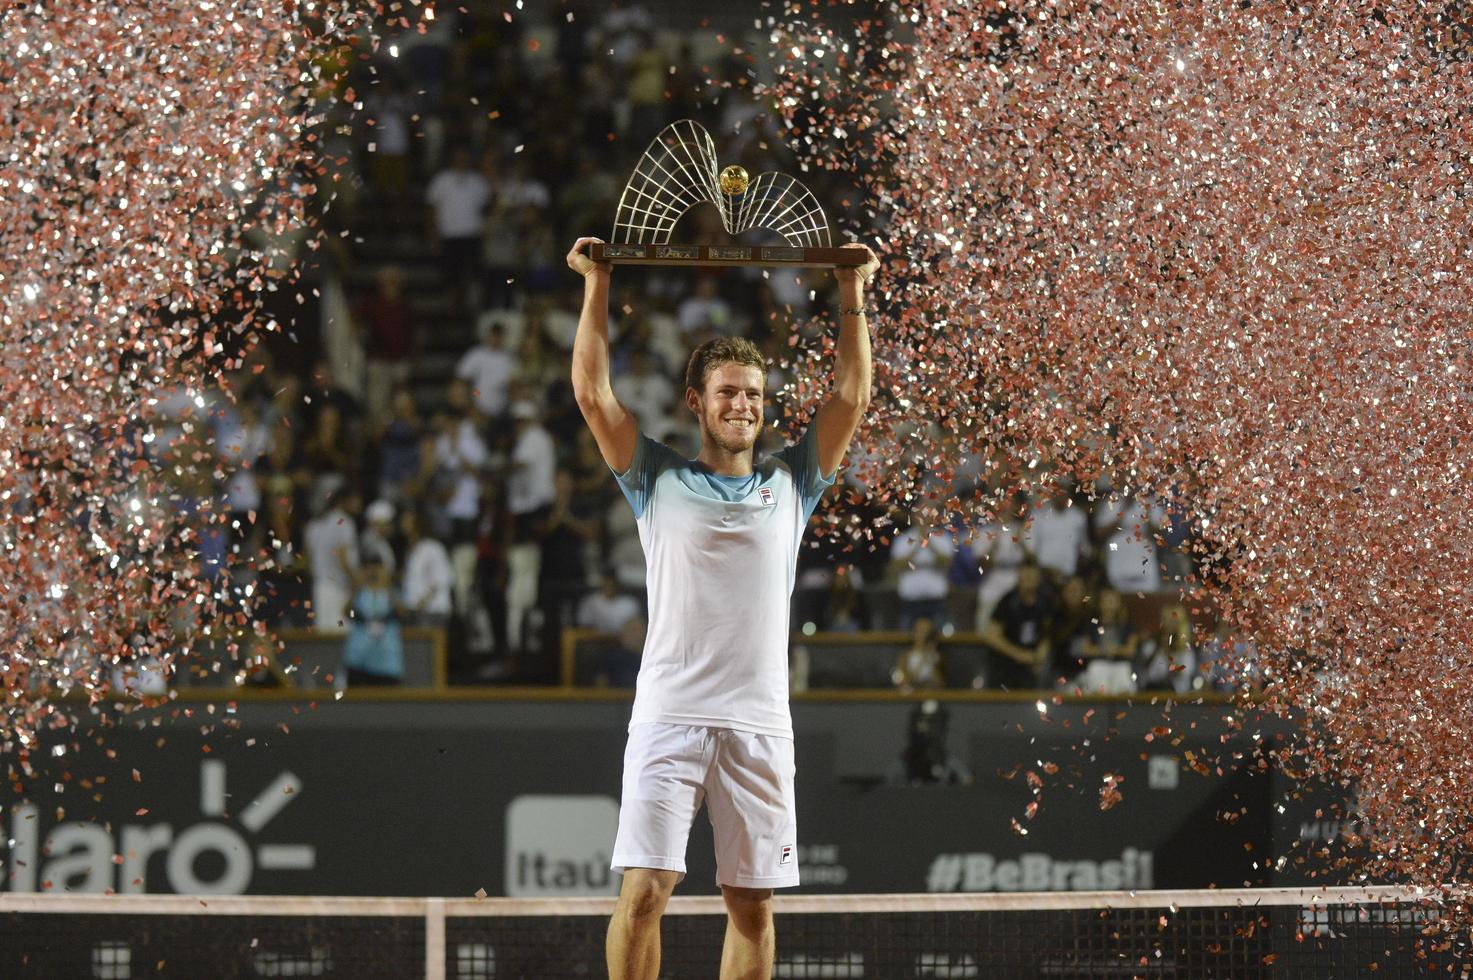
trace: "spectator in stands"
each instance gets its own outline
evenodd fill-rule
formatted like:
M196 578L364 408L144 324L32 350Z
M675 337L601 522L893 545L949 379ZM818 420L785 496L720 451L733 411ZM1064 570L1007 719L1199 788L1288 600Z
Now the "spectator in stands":
M556 260L557 240L553 223L547 212L540 208L527 205L518 212L514 225L518 244L518 281L529 294L543 294L553 291L560 285Z
M375 442L379 451L379 492L382 498L397 504L405 499L406 487L419 471L421 463L420 454L425 431L412 391L406 387L399 387L394 391L390 405L390 415L377 430Z
M1088 600L1086 583L1082 577L1072 576L1064 581L1063 586L1057 591L1057 607L1046 629L1053 660L1052 668L1056 679L1063 676L1071 676L1079 670L1079 666L1070 661L1071 646L1075 637L1092 624L1095 612Z
M393 586L392 576L388 568L374 558L369 558L363 565L352 599L348 633L345 644L343 659L348 687L389 685L402 683L405 671L401 624L402 608Z
M693 294L681 303L677 316L679 328L688 346L694 346L716 335L730 335L733 331L733 315L730 306L720 295L718 281L713 277L707 276L698 279Z
M901 655L892 673L893 680L897 688L906 692L918 689L945 687L942 659L937 642L938 638L936 627L928 618L920 617L915 622L910 645Z
M541 558L537 588L537 600L543 614L542 668L536 680L555 681L557 656L563 627L573 624L578 601L588 590L589 546L597 542L601 534L597 511L598 501L581 501L576 497L571 472L563 469L556 472L554 500L540 530Z
M973 548L975 539L963 525L953 525L953 537L956 547L947 573L948 581L947 608L947 631L959 625L964 629L971 628L976 620L980 586L983 578L981 567Z
M507 608L509 641L514 652L521 653L532 638L524 627L529 614L537 605L537 592L542 555L540 535L555 498L556 447L551 437L541 425L538 407L530 401L519 401L512 405L511 415L516 426L516 435L509 462L507 504L512 520L512 542L508 554Z
M375 191L385 199L398 200L404 198L410 172L411 137L410 122L414 112L413 101L405 92L397 73L384 70L379 73L379 82L365 99L368 118L372 120L371 139L372 160L370 172Z
M415 352L414 312L403 295L403 271L395 265L387 265L380 268L376 276L375 290L361 301L353 310L353 321L361 335L365 357L365 400L369 427L380 426L388 413L393 391L410 380Z
M337 409L342 430L351 441L360 434L361 407L357 398L340 383L333 373L331 363L326 359L319 359L314 365L302 401L307 402L309 418L313 417L329 404Z
M359 540L360 559L365 563L371 559L376 559L388 568L392 576L398 566L393 546L395 510L393 503L383 499L377 499L364 510L365 526Z
M312 475L311 495L315 499L322 499L338 490L348 482L354 470L354 455L350 438L344 430L341 412L336 404L330 402L321 406L317 412L310 431L302 445L302 463Z
M699 431L690 411L682 402L675 402L665 416L646 425L641 419L641 425L651 438L668 446L687 458L693 458L699 450Z
M310 571L300 548L296 544L299 537L293 517L294 512L289 485L283 493L268 486L264 499L265 513L256 526L262 528L262 544L251 552L264 556L257 566L259 573L256 584L256 617L271 627L306 627L310 621L308 613L312 591L309 580Z
M251 515L262 508L262 486L258 474L258 463L270 447L271 434L260 421L260 411L255 402L245 399L215 417L215 446L222 465L228 474L225 490L226 504L233 527L237 528L237 539L244 537L252 521Z
M641 605L634 597L622 590L613 568L605 568L601 575L599 589L585 596L578 606L577 625L582 628L594 630L608 634L617 634L629 620L640 617L642 613Z
M1158 558L1164 588L1180 589L1193 572L1192 548L1196 530L1193 522L1179 498L1173 497L1170 503L1162 507L1163 516L1157 532Z
M473 167L469 151L458 147L452 154L449 166L433 177L426 191L426 199L431 209L429 225L433 243L440 255L460 310L473 313L479 304L478 283L483 245L483 220L491 198L491 188L483 175Z
M1160 628L1154 636L1148 636L1141 645L1137 672L1141 687L1146 690L1172 690L1183 694L1202 685L1203 679L1198 668L1198 659L1193 638L1194 628L1185 608L1180 602L1170 602L1160 608Z
M411 625L442 628L448 625L454 609L455 574L449 552L442 542L425 534L420 516L411 508L400 515L399 524L405 551L404 571L402 581L403 601L407 611L406 621Z
M975 531L973 549L982 570L982 581L979 587L976 620L978 630L985 632L1001 599L1016 587L1020 569L1027 558L1023 544L1024 528L1015 507L1001 508L997 520L981 526Z
M507 412L509 386L517 370L516 358L506 347L506 332L504 324L499 320L493 320L485 332L481 343L468 350L457 364L455 374L469 383L478 413L488 419L498 419Z
M595 679L595 685L622 688L633 688L637 680L646 633L646 624L642 617L636 616L625 623L618 633L618 642L605 649Z
M830 632L845 633L858 632L869 628L869 612L863 594L858 587L862 582L863 576L857 567L845 571L840 569L830 579L825 628Z
M294 374L284 373L276 376L270 402L263 413L262 422L272 433L284 428L293 433L302 431L303 425L303 380Z
M675 401L676 393L674 386L668 378L654 370L653 360L648 351L636 350L630 353L630 372L614 379L612 385L616 397L644 424L653 425L655 421L667 417Z
M906 744L897 769L890 773L890 782L907 785L918 785L939 783L966 784L972 781L971 773L949 752L948 743L949 712L943 704L934 699L928 699L915 705L908 720Z
M554 349L544 329L545 313L540 306L528 309L516 355L516 393L514 400L540 401L544 397L548 386L556 378L560 378L565 361Z
M492 659L478 669L478 678L487 681L504 679L511 671L508 630L507 589L509 573L508 556L512 541L513 523L507 507L504 479L500 474L488 473L483 478L480 516L477 525L477 560L476 573L477 593L489 622L492 644Z
M1106 587L1098 596L1095 621L1084 625L1071 640L1067 658L1061 671L1068 689L1087 693L1124 694L1136 691L1135 661L1140 639L1130 619L1127 608L1120 593Z
M1023 540L1024 549L1032 553L1039 565L1063 582L1079 573L1081 560L1090 550L1089 520L1083 509L1074 505L1070 495L1060 491L1047 502L1041 501L1033 506Z
M1155 531L1165 514L1148 509L1135 500L1103 500L1098 503L1095 519L1096 533L1104 537L1103 555L1106 577L1113 588L1125 594L1149 594L1160 590L1161 583L1155 537Z
M628 79L625 88L625 96L629 106L629 139L633 145L642 147L656 136L668 121L668 104L669 64L666 56L650 37L628 64Z
M1262 679L1256 667L1256 646L1250 638L1235 634L1230 620L1222 618L1215 623L1213 635L1198 648L1199 669L1204 680L1204 686L1220 692L1231 692L1241 689L1259 687Z
M600 505L605 505L616 498L609 490L608 470L590 430L586 426L578 428L574 436L574 452L567 465L574 481L574 492L581 498L599 501Z
M444 508L449 523L445 538L456 574L456 606L463 609L469 606L469 595L474 582L476 526L481 513L482 470L488 465L489 453L481 434L480 422L472 407L469 387L465 380L456 378L447 389L447 409L439 416L435 453L438 469L445 479L448 492Z
M359 565L356 519L361 506L361 499L356 488L349 486L332 495L323 513L307 525L304 538L306 556L310 564L312 587L312 628L316 630L342 629L348 608L352 600L354 579Z
M984 633L990 644L1008 658L1009 662L996 676L1001 685L1014 688L1037 686L1047 669L1049 649L1048 627L1056 614L1056 602L1044 585L1042 572L1036 563L1026 562L1018 567L1016 586L1001 599Z
M915 513L910 527L896 537L891 545L890 564L895 577L900 609L900 629L909 630L922 617L935 622L945 623L948 586L948 572L955 548L951 534L943 527L933 527L925 516Z
M643 598L646 592L646 559L633 512L621 496L611 501L605 511L605 526L608 540L607 561L614 570L621 587Z

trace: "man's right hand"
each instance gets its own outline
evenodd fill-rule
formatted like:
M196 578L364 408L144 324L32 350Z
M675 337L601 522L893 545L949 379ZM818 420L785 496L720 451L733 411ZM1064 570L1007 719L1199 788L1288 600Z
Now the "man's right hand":
M602 243L601 239L590 237L581 237L576 241L566 257L567 264L573 271L586 278L589 274L596 271L609 275L612 267L610 262L594 262L584 251L588 243Z

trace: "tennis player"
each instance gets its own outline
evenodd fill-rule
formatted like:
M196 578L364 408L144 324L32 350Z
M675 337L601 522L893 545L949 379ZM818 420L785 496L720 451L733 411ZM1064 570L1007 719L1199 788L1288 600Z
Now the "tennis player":
M812 511L834 478L868 402L871 383L870 341L863 311L864 285L879 265L868 246L864 265L834 270L840 287L840 325L833 390L798 443L757 462L753 450L763 423L765 361L753 343L722 337L698 346L687 363L685 401L701 426L701 453L690 460L646 436L611 390L607 317L611 266L593 262L584 250L593 238L579 238L566 260L585 279L584 302L573 351L572 381L580 410L635 513L647 561L650 615L625 754L621 808L611 867L624 876L605 946L610 980L657 980L660 960L660 920L673 888L685 876L688 833L703 801L713 826L718 878L729 916L721 962L721 980L769 980L776 950L771 901L773 889L799 884L792 729L788 701L789 612L798 545Z

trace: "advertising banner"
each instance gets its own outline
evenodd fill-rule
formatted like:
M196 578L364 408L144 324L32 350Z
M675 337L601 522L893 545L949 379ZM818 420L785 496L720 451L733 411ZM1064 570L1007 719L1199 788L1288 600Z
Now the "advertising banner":
M210 894L497 895L534 897L613 894L619 879L607 868L617 820L624 733L621 727L529 731L366 726L201 732L184 726L110 731L104 740L36 759L24 792L2 799L4 889ZM971 763L958 784L907 785L903 778L856 779L836 772L837 733L807 732L798 738L799 862L805 892L1019 891L1228 886L1265 883L1271 840L1269 780L1246 767L1199 775L1182 764L1195 751L1189 743L1151 754L1134 738L1110 740L1083 749L1077 739L1026 732L972 737L963 757ZM695 820L688 851L689 894L716 890L710 825L704 813Z

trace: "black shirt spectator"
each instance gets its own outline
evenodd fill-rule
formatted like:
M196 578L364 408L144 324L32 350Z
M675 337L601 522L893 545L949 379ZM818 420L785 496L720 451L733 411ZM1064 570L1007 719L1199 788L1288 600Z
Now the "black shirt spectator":
M1032 562L1019 567L1017 586L1001 598L988 627L988 639L1005 655L996 674L1000 685L1007 687L1032 687L1038 684L1040 673L1046 668L1049 649L1049 628L1054 618L1057 606L1055 599L1044 586L1040 569Z

